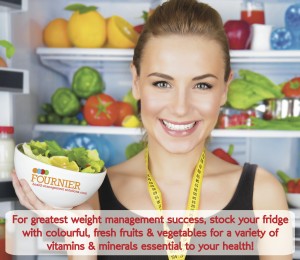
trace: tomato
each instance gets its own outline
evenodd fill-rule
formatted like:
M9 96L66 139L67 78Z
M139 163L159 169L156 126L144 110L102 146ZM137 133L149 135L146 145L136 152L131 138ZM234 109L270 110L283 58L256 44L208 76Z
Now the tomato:
M134 114L134 110L132 106L129 103L121 101L117 101L116 103L118 112L117 111L118 116L117 119L114 124L116 126L122 126L122 122L125 117L129 115L133 115Z
M287 97L300 97L300 77L296 77L285 83L282 89L282 93Z
M85 104L83 108L83 113L84 117L88 124L98 126L110 126L114 124L117 119L118 115L118 112L116 102L112 97L106 94L102 93L91 96L87 99Z

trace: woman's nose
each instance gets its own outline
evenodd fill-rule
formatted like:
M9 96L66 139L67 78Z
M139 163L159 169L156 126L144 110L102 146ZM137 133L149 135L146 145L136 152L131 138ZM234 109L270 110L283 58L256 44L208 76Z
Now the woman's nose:
M189 95L187 92L188 91L176 91L176 93L174 93L172 105L172 109L176 115L181 116L182 116L186 115L189 111L190 104Z

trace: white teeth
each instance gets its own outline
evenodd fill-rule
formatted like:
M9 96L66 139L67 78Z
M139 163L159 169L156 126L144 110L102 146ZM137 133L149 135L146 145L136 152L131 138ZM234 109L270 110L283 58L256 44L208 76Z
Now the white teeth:
M195 124L197 122L195 122L188 124L184 124L176 125L178 124L173 124L164 120L162 120L164 124L168 129L178 131L188 130L192 128Z

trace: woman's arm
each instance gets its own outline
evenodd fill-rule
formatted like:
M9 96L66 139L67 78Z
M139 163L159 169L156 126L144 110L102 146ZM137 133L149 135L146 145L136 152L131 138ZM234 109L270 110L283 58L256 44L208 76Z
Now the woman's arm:
M256 173L254 186L253 205L254 210L288 210L288 206L284 190L280 182L270 173L261 168L258 168ZM270 256L260 256L260 260L292 260L292 255L286 255L276 256L272 255Z

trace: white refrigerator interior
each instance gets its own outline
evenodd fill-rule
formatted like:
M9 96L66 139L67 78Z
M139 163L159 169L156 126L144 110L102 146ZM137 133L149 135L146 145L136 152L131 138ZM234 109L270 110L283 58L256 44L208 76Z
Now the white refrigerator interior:
M33 138L52 138L65 145L70 138L79 135L91 136L101 145L105 146L103 153L107 160L109 166L125 160L124 150L129 143L140 140L141 134L139 129L92 128L87 126L66 126L38 125L37 120L41 104L49 102L52 94L59 87L70 87L73 74L78 68L84 65L94 67L102 74L106 87L105 92L119 101L131 87L131 77L129 67L133 52L132 50L116 49L112 51L101 49L50 49L43 46L42 35L43 29L50 20L59 17L69 19L72 13L63 9L68 5L80 1L68 0L28 0L23 2L23 10L20 11L10 7L0 9L0 39L8 39L16 46L16 52L9 64L11 68L29 70L29 94L16 94L0 92L0 102L1 106L0 119L1 124L14 125L16 143L27 141ZM235 148L234 156L240 164L247 162L256 163L276 175L276 171L281 170L295 177L300 177L300 128L299 131L274 131L214 130L209 145L210 149L221 147L227 150L229 144L234 144ZM252 70L264 74L278 84L300 75L300 51L290 51L287 56L281 51L252 51L232 51L232 67L236 75L240 68ZM97 6L99 11L105 18L115 15L119 15L135 25L142 24L141 13L161 1L149 0L138 1L134 0L114 0L92 1L86 0L84 4ZM266 23L271 25L275 28L284 26L284 13L288 6L298 1L271 0L265 2L265 9ZM241 0L204 0L220 12L224 22L230 19L240 19Z

